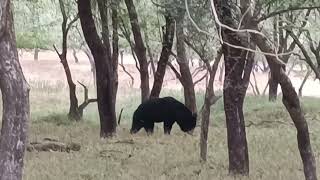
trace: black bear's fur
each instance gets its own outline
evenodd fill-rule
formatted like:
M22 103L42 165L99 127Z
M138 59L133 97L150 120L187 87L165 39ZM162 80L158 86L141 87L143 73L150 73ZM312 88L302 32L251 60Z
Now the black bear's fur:
M179 125L181 130L185 132L191 132L195 128L197 115L196 113L194 114L183 104L172 97L165 97L159 98L151 99L139 105L139 106L133 114L133 118L132 127L130 131L132 133L136 133L142 128L144 128L148 134L153 133L154 123L164 122L164 134L170 134L172 127L175 122Z

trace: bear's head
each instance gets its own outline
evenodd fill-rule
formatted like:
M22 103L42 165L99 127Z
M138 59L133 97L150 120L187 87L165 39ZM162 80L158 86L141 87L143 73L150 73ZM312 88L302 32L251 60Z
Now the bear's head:
M194 114L191 114L185 117L185 119L180 123L178 123L182 131L183 131L189 134L192 134L194 129L196 126L197 117L197 113L192 113Z
M133 134L137 133L143 126L143 121L139 119L136 112L135 112L133 117L132 126L130 130L130 133Z

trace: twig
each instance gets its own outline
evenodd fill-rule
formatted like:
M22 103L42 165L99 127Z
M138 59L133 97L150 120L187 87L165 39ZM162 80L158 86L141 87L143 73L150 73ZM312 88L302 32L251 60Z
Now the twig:
M169 62L167 64L172 70L173 71L180 82L183 83L182 78L180 74L172 64L173 63Z
M124 108L122 108L119 115L118 121L118 125L120 125L121 118L122 114Z
M208 70L205 75L204 75L199 79L193 83L194 86L200 82L208 76Z
M261 22L267 19L275 16L281 14L291 11L302 10L304 10L309 9L307 10L315 9L319 9L320 7L320 6L317 6L313 7L290 7L287 9L282 10L273 12L267 15L264 15L256 21Z
M134 77L128 72L123 64L119 63L119 66L122 67L123 71L131 78L131 81L130 86L133 87L134 83Z
M85 85L78 81L78 82L84 89L84 99L83 103L78 107L80 108L78 108L81 115L82 115L83 111L87 105L91 104L89 103L97 102L97 99L89 99L88 96L88 89Z

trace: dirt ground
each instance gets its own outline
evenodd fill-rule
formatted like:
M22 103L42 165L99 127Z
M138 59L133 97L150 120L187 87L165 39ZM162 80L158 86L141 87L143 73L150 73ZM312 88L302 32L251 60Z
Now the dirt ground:
M59 59L54 51L41 51L39 54L39 61L33 61L33 52L23 50L19 50L20 61L26 78L29 83L38 83L40 82L53 85L58 84L62 84L66 85L65 73ZM93 78L89 61L85 54L82 52L77 53L79 63L75 63L71 50L70 49L68 56L69 65L71 70L74 81L79 81L89 86L93 86ZM135 66L135 63L131 55L124 55L123 63L126 69L134 78L134 88L139 88L140 84L139 73ZM320 85L319 81L314 81L314 77L310 77L307 82L303 90L303 96L313 96L320 97ZM182 89L182 87L172 71L168 68L164 82L164 88L171 89ZM292 73L290 73L290 77L296 90L298 90L303 79L303 77L306 72L301 72L300 67L296 67ZM128 75L124 73L123 69L119 65L119 89L130 87L131 80ZM259 72L256 73L257 84L260 92L262 93L266 86L268 77L267 73ZM216 76L214 87L217 90L222 90L223 83L219 81L219 69ZM196 85L196 91L203 90L205 89L205 79ZM206 73L203 71L194 76L194 82L201 78ZM195 74L197 67L191 67L191 72ZM153 76L151 73L150 78L150 86L152 86ZM251 86L249 86L248 93L253 93ZM253 76L251 76L251 82L255 85Z

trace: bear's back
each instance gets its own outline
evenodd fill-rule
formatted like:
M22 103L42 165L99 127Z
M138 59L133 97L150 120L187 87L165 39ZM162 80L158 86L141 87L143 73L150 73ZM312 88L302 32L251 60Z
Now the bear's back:
M164 103L168 105L169 107L170 105L170 109L174 111L178 111L182 113L191 114L193 113L182 103L174 98L170 96L168 96L166 97L161 98Z

